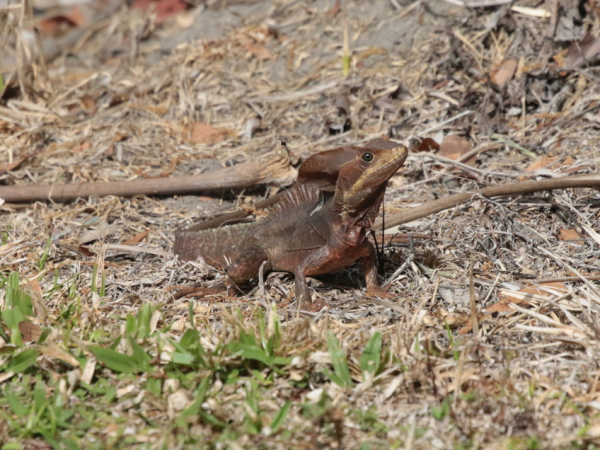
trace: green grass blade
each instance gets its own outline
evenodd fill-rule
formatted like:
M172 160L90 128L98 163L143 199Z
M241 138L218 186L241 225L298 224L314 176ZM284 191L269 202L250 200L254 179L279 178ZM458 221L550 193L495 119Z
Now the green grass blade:
M11 329L18 328L19 323L25 320L24 316L19 309L9 309L2 311L2 317L7 327Z
M138 316L138 321L137 337L143 339L149 337L150 333L150 327L152 312L152 307L150 303L144 303L140 309Z
M189 316L190 324L193 330L195 328L194 319L194 314L195 304L194 300L190 300L188 304L188 312Z
M209 384L209 378L203 378L197 391L195 400L184 410L182 412L177 420L178 424L180 425L184 422L187 417L194 416L198 415L201 410L201 406L204 401L208 390Z
M88 347L88 350L94 354L98 361L102 362L110 369L117 372L128 373L134 373L138 371L135 361L132 357L113 350L94 345Z
M370 339L365 347L360 359L360 366L363 373L366 372L375 375L379 369L381 360L382 336L380 332L376 332Z
M97 276L98 266L96 262L93 267L92 277L91 282L91 288L90 288L92 292L98 292L97 289L97 279L96 281Z
M247 344L238 343L234 343L230 346L230 350L234 353L240 353L243 358L247 359L256 360L267 364L271 362L271 357L267 354L265 350L255 346Z
M38 266L39 269L42 270L46 267L45 266L50 250L52 237L50 236L49 235L47 242L40 260Z
M17 416L22 417L26 416L29 412L29 409L22 404L18 399L12 389L6 384L5 392L6 398L12 410Z
M456 362L460 359L460 352L455 348L457 347L452 332L448 323L444 320L444 325L446 329L449 342L453 352L453 355Z
M199 332L195 329L188 329L181 338L179 342L179 345L182 349L189 350L199 344L200 336Z
M23 351L14 357L12 359L6 368L6 371L17 373L23 372L36 362L37 358L39 355L38 351L32 348Z
M8 286L5 297L8 308L7 309L13 308L19 310L23 316L33 316L33 309L31 297L22 290L19 284L19 274L15 272L11 272L8 278Z
M104 297L106 294L106 272L104 272L102 273L101 282L101 287L99 295L100 297Z
M137 367L146 372L151 369L151 358L137 342L134 338L130 337L129 341L131 348L133 352L133 359Z
M328 349L336 377L338 381L331 380L345 389L354 387L345 353L340 346L339 342L333 333L328 333L327 338L327 343Z

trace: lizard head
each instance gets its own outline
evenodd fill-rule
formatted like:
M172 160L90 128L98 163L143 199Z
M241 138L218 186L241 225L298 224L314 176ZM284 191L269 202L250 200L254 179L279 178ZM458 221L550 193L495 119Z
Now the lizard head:
M407 148L399 144L389 148L363 148L361 152L357 153L354 159L346 163L341 167L335 193L338 205L342 208L343 214L358 225L369 227L377 215L385 190L388 181L406 160L408 153Z
M298 182L302 184L309 184L322 191L334 191L339 177L341 168L349 161L353 161L360 157L367 149L386 150L391 150L398 146L398 144L381 138L377 138L367 142L364 146L348 145L316 153L305 160L298 169Z

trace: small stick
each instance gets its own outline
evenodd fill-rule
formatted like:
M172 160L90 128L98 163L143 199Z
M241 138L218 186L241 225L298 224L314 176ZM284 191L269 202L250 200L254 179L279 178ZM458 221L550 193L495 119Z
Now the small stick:
M477 307L476 303L474 287L473 268L474 263L473 258L471 253L469 271L469 278L470 282L469 284L470 302L471 314L472 326L473 332L475 337L477 337L479 333L479 325L477 313Z
M338 81L334 81L328 83L305 90L301 91L295 92L291 94L275 96L255 97L250 97L243 99L247 102L257 102L272 103L286 101L296 100L311 96L336 87L339 83Z
M414 257L414 252L411 252L408 257L400 267L383 283L381 287L386 291L389 287L396 279L406 268L413 261Z
M418 133L417 136L425 136L441 127L458 119L473 112L472 110L466 110L440 123Z
M264 267L266 266L267 262L268 261L264 261L261 265L259 269L258 280L259 282L260 302L264 308L268 310L269 308L265 296L264 272Z
M532 283L537 283L541 284L559 282L580 282L582 281L581 277L558 277L556 278L552 278L536 279L526 280ZM585 275L585 278L589 281L600 281L600 275Z

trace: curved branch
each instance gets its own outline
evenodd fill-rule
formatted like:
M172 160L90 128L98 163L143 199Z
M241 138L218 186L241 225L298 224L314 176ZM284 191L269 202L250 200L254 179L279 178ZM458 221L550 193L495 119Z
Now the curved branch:
M297 171L290 165L289 158L283 154L277 154L269 164L258 162L248 162L214 171L192 176L146 179L139 179L127 181L78 183L49 185L11 186L0 186L0 198L8 202L28 202L48 200L62 201L93 196L101 197L110 195L123 196L190 194L210 190L237 189L255 186L259 184L273 184L284 185L291 184L297 176Z
M386 229L402 224L410 222L451 208L466 202L471 199L474 195L482 195L486 197L500 197L520 195L542 191L549 191L558 189L577 188L591 188L600 189L600 174L593 174L589 175L578 175L555 179L531 182L524 182L497 186L493 186L465 193L460 193L436 200L428 202L416 207L409 208L399 213L385 217L385 223ZM382 221L380 218L373 226L374 230L382 226Z

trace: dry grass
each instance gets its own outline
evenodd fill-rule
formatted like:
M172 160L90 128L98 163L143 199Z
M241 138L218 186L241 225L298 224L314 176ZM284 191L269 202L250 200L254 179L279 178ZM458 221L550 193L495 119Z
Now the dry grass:
M583 189L492 201L484 198L402 227L399 231L420 236L413 240L414 259L391 285L396 299L380 303L361 299L359 266L313 281L313 295L330 306L296 320L292 280L283 274L269 274L263 300L258 288L243 296L234 292L173 300L173 293L182 286L219 284L225 275L200 264L180 263L156 254L131 252L114 247L150 230L139 245L147 249L171 251L173 232L202 217L266 195L258 189L215 196L160 198L88 198L62 204L4 205L0 217L0 307L2 311L0 361L0 440L7 448L121 448L133 446L158 448L596 448L600 443L599 391L600 312L600 194ZM3 50L20 68L0 103L0 151L1 183L15 185L117 180L186 175L251 160L268 161L279 141L285 141L296 159L345 143L361 142L386 134L398 140L461 134L476 144L493 144L472 169L461 170L426 153L414 153L392 181L386 200L386 213L460 191L545 176L599 172L597 115L600 92L594 65L565 74L540 66L570 43L543 40L552 23L496 7L471 11L443 3L415 3L395 9L393 2L343 4L340 12L325 2L274 3L190 11L154 30L151 18L121 9L79 41L73 54L60 56L44 70L14 37L19 29L19 10L1 11L8 43ZM170 44L183 25L207 26L205 16L235 25L220 38ZM11 328L16 295L22 291L32 300L34 331ZM519 59L517 74L503 90L492 87L485 75L508 57ZM350 98L352 129L330 136L329 127L340 122L335 102L341 94ZM386 277L408 258L411 246L402 244L386 249ZM224 131L206 144L190 138L189 125L205 122ZM574 31L599 28L595 3L585 3L590 12ZM108 224L87 250L80 247L80 237L104 222ZM347 25L351 61L348 78L343 76L344 30ZM243 132L255 118L261 125L248 140ZM485 28L495 16L497 27Z

